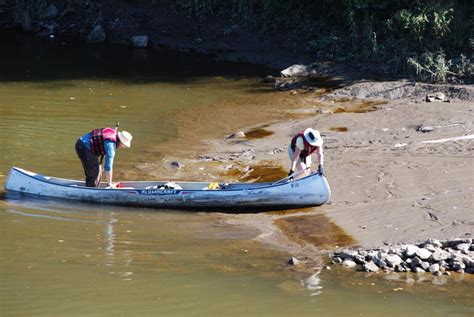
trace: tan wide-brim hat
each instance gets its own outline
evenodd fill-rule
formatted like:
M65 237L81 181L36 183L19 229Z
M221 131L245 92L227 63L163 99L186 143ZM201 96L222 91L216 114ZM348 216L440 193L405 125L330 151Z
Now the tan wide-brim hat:
M305 139L310 145L319 147L323 145L323 140L321 136L319 131L311 128L308 128L304 131L304 135Z
M120 141L124 146L128 148L131 146L131 142L133 138L131 134L129 132L125 131L119 131L117 134L118 137Z

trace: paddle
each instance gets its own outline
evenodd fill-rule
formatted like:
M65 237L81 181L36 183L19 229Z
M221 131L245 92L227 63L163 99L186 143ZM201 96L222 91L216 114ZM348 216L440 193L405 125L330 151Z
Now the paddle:
M278 184L291 179L292 178L304 172L308 169L310 169L308 168L306 169L304 169L293 173L293 174L279 180L271 184L273 185Z
M97 186L95 187L99 188L100 186L100 184L103 172L102 163L102 161L103 157L102 157L99 163L99 170ZM120 124L119 121L117 121L115 126L115 130L118 131L119 125Z

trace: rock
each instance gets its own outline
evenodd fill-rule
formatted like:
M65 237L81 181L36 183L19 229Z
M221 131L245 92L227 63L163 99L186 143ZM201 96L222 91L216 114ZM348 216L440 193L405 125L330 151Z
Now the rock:
M264 82L269 83L275 83L276 81L275 77L272 76L272 75L268 75L264 78Z
M420 249L417 246L413 245L408 245L405 250L405 256L410 257L410 258L416 255L416 252Z
M240 131L236 132L228 136L226 139L235 138L245 138L245 136L246 136L244 132Z
M351 268L357 266L357 265L354 261L346 259L347 260L344 260L342 264L344 267Z
M419 267L415 267L415 268L411 270L415 273L423 273L426 271L424 270L423 269Z
M366 261L371 261L376 257L377 257L378 252L376 251L372 251L374 250L370 251L369 251L365 257Z
M308 67L304 65L299 64L295 64L285 69L280 72L281 76L285 77L302 76L308 76L310 73Z
M292 265L296 265L300 264L300 261L294 257L292 257L288 260L287 264Z
M382 268L382 269L387 267L387 263L383 260L379 258L374 258L373 262L380 268Z
M438 248L441 248L442 247L442 243L438 240L434 239L428 239L425 241L425 245L431 244L432 245Z
M424 248L420 248L417 252L416 250L416 254L421 260L425 260L429 259L432 254L433 253Z
M427 244L423 247L425 248L431 252L435 252L437 249L436 247L431 244Z
M423 270L427 271L429 269L430 263L425 261L422 261L420 265Z
M328 109L319 109L319 108L315 110L316 113L321 114L332 114L333 112L332 110Z
M411 268L411 264L404 262L402 262L401 265L398 266L405 268L403 269L408 270Z
M103 29L100 25L98 25L94 27L94 28L87 36L87 43L95 44L96 43L102 43L105 41L106 37L105 31Z
M148 36L144 35L139 35L141 36L133 36L130 40L131 43L133 47L138 48L146 48L148 45Z
M441 102L445 101L445 97L444 93L440 92L438 92L431 94L427 94L426 97L425 101L428 102Z
M411 268L413 269L420 266L422 262L416 255L412 260L411 264Z
M358 252L354 250L342 250L337 254L340 258L344 260L345 259L352 259L359 254L358 253Z
M431 258L433 261L440 262L448 259L450 256L449 252L444 251L444 250L439 249L432 253Z
M55 22L49 21L42 21L37 24L37 35L43 37L50 36L56 33L58 26Z
M470 244L468 243L461 243L456 246L456 249L464 252L468 252L470 248Z
M472 260L472 258L468 255L466 255L462 253L456 253L453 258L453 262L461 262L465 264L469 264Z
M458 238L459 239L455 239L448 242L448 245L451 247L455 247L459 244L466 243L470 244L472 243L472 239L466 238L462 239Z
M57 8L54 4L51 4L41 13L40 18L41 20L48 19L53 19L57 17L59 12Z
M393 267L392 268L401 264L404 261L396 254L390 254L386 256L385 261L389 267Z
M431 265L430 265L428 269L431 273L439 273L440 266L438 266L440 265L436 263Z
M451 267L453 271L458 271L465 268L465 264L464 263L455 261L456 262L453 262Z
M434 128L430 126L420 125L421 126L417 127L416 131L425 133L434 131Z
M368 261L366 261L364 256L360 254L359 254L355 256L354 255L353 259L357 264L361 264L361 265L366 263Z
M364 264L362 270L365 272L376 272L380 269L379 268L375 263L371 262L368 262Z
M181 168L181 164L177 161L172 161L170 164L170 166L174 168L179 169Z
M396 265L394 268L396 273L397 272L405 272L407 271L406 267L405 267L401 265Z

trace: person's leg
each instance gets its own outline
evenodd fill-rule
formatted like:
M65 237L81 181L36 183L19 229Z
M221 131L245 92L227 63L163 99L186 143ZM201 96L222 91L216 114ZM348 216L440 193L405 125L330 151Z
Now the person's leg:
M84 171L86 177L85 181L87 187L97 187L99 171L99 163L97 157L85 146L81 140L76 141L76 152L81 161Z
M307 155L309 156L306 156L305 161L304 159L305 166L306 172L305 170L304 176L306 176L310 174L311 172L310 168L312 163L311 155Z

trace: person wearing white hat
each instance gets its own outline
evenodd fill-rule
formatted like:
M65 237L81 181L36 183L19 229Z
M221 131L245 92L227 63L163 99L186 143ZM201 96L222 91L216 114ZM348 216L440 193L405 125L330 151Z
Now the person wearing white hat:
M116 149L123 147L129 148L131 146L132 136L128 131L117 131L117 129L107 127L93 130L78 139L75 146L76 152L82 163L85 176L86 176L85 181L87 187L98 187L100 182L101 174L101 164L104 157L105 157L105 162L104 166L108 187L114 187L112 180L113 178L113 163Z
M292 139L288 149L288 153L291 161L291 165L288 177L296 173L301 174L300 176L305 176L309 174L309 170L312 163L311 160L311 156L314 152L319 162L318 172L322 175L324 175L323 166L324 161L323 146L323 140L318 130L311 129L310 127L305 130L297 133ZM304 170L306 172L300 172Z

